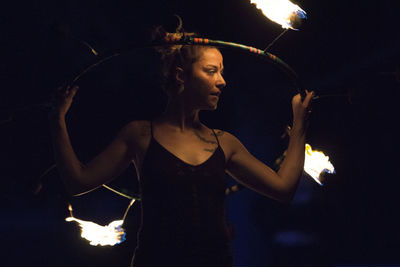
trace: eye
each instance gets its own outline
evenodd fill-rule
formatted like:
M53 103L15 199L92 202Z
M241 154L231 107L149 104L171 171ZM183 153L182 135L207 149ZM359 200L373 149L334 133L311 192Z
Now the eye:
M211 74L213 74L217 72L215 69L208 69L207 68L206 73Z

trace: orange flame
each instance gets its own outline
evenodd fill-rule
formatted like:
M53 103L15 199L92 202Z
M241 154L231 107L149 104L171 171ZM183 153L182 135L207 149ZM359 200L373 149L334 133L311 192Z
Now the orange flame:
M306 17L306 12L297 5L294 4L288 0L250 0L251 3L256 5L262 12L266 17L275 22L279 24L285 29L294 29L293 26L295 20L299 18L304 20Z
M70 216L65 219L68 222L74 221L78 223L78 224L81 229L81 237L89 241L90 245L97 246L97 245L104 246L108 245L113 246L122 242L125 240L125 233L122 227L124 220L118 220L114 221L107 225L102 226L90 221L86 221L75 218L72 213L72 206L69 204L68 208L70 212Z
M105 226L99 225L93 222L81 220L73 217L69 217L64 220L69 222L74 221L78 223L81 229L81 237L89 241L90 241L90 245L97 246L97 245L104 246L108 245L112 246L120 243L125 240L125 233L123 227L122 229L123 220L116 220Z
M312 177L318 184L322 185L321 179L321 175L323 172L330 173L335 173L335 171L334 167L329 160L329 157L324 154L323 152L319 151L313 151L311 146L307 143L305 146L305 158L304 171Z

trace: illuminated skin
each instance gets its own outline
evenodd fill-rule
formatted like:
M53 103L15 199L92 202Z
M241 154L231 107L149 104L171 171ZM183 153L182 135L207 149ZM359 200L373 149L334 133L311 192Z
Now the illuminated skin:
M160 117L153 121L153 136L166 149L186 163L193 165L198 165L206 161L218 146L211 129L200 122L199 117L199 110L216 110L221 91L226 84L222 76L223 66L223 59L221 53L216 48L208 48L203 50L199 59L188 69L177 68L175 75L177 83L181 89L178 94L170 98L166 111ZM149 121L133 121L125 126L106 149L85 166L77 159L69 139L65 122L65 116L77 91L77 87L70 90L61 89L58 101L51 118L53 123L53 141L56 161L62 177L69 191L76 195L82 194L109 182L120 175L132 162L136 166L139 180L141 176L140 169L151 138ZM250 154L239 140L231 134L220 130L216 130L221 147L225 154L226 162L226 172L240 183L261 194L283 202L290 202L294 195L298 182L303 170L306 128L313 92L306 91L306 98L302 101L299 94L293 97L292 101L293 113L293 126L290 132L290 140L285 159L282 164L280 170L276 172Z
M177 80L184 85L185 89L178 98L184 98L187 105L192 108L194 112L198 112L200 110L215 110L222 90L227 84L222 76L223 70L223 59L221 53L216 48L210 48L203 51L199 60L193 63L191 72L189 69L187 75L182 69L178 69Z

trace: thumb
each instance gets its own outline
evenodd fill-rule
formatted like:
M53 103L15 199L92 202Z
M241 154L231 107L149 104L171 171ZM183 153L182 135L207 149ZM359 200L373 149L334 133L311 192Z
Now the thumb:
M71 89L70 93L71 91L71 96L75 96L75 95L77 92L79 88L80 87L76 85Z

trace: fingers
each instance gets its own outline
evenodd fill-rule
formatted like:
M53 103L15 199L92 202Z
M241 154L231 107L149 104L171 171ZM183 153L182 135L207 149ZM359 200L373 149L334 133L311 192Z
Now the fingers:
M79 88L79 86L75 85L72 87L63 85L57 88L56 92L53 96L52 102L54 106L59 108L60 109L68 109L75 95Z
M311 112L311 106L312 100L314 96L314 92L312 91L305 90L305 96L303 100L300 93L294 96L292 101L293 111L296 118L308 118Z
M53 97L52 102L52 112L59 115L64 116L68 111L73 101L73 99L79 88L79 87L75 85L75 86L71 87L63 85L63 86L58 87L56 92Z
M311 105L314 94L314 91L309 92L308 90L305 90L306 94L306 96L304 100L303 99L303 104L304 108L306 108L310 113L311 109Z
M79 88L79 86L75 85L71 88L70 86L66 86L64 85L57 88L57 91L59 95L65 98L70 98L74 97Z
M293 106L297 105L301 103L301 94L299 93L295 95L292 99L292 106Z
M75 96L75 95L79 88L79 86L75 85L70 91L71 97Z
M306 94L306 96L303 102L306 102L304 103L309 104L311 102L314 95L314 91L309 92L308 90L305 90Z

